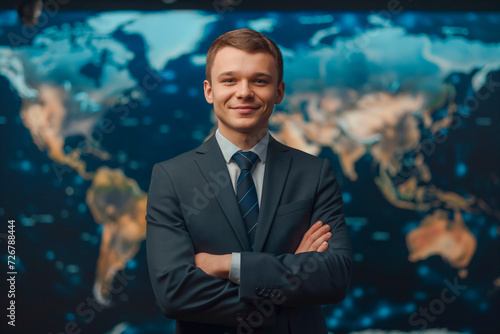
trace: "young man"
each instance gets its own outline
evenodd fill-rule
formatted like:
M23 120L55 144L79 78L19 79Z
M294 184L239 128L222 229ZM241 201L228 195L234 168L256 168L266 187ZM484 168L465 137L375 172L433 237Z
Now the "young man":
M147 217L147 257L152 286L160 307L165 315L177 320L175 333L328 333L320 305L340 302L345 297L351 274L351 247L342 209L341 193L329 162L283 145L268 134L268 121L275 104L281 103L284 93L282 56L276 44L261 34L247 28L226 33L215 40L208 51L204 89L207 102L213 105L218 121L218 131L198 148L154 166L148 196Z

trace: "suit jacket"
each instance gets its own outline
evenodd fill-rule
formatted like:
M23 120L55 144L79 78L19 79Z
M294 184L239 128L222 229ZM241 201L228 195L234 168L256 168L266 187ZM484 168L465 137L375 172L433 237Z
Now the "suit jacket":
M270 136L254 250L251 250L225 161L214 135L213 136L198 148L166 161L154 165L148 194L146 243L148 266L153 289L158 303L165 316L177 320L174 333L328 333L321 305L337 303L344 299L351 276L351 246L342 208L342 198L330 162L283 145ZM241 277L239 286L228 280L209 275L195 265L194 255L200 251L218 255L241 251ZM294 254L305 232L319 219L330 225L332 234L327 251Z

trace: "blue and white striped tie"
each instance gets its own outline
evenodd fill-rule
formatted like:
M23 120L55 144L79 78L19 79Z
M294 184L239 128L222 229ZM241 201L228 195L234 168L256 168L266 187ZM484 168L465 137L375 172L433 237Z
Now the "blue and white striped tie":
M255 234L259 211L258 198L251 172L255 164L259 157L255 153L248 151L247 152L239 151L234 154L232 158L234 160L241 170L239 177L238 177L236 189L238 202L252 250L254 249Z

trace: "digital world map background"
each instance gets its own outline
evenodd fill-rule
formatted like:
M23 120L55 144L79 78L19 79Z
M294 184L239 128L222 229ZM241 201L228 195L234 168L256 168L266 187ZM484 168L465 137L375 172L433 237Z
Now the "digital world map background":
M214 130L215 120L211 106L204 99L205 54L213 39L228 30L248 27L266 34L278 44L284 56L286 93L270 120L272 135L283 143L331 160L341 189L353 247L353 278L347 298L339 304L322 307L331 333L392 333L422 330L429 333L498 333L500 329L500 46L500 13L430 12L364 12L224 11L106 12L64 11L50 14L34 28L23 27L15 11L0 11L0 134L2 158L0 215L2 219L2 253L6 247L7 219L16 220L16 328L2 322L2 332L25 333L56 333L72 331L86 333L173 333L174 322L164 317L156 304L148 276L145 249L145 209L152 165L199 146ZM7 254L2 262L7 269Z

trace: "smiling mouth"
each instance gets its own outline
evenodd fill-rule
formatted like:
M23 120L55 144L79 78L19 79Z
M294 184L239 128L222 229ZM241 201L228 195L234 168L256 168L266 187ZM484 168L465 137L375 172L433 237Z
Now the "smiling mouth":
M258 107L254 106L240 106L231 108L239 112L240 113L247 114L253 112L253 111L258 109Z

